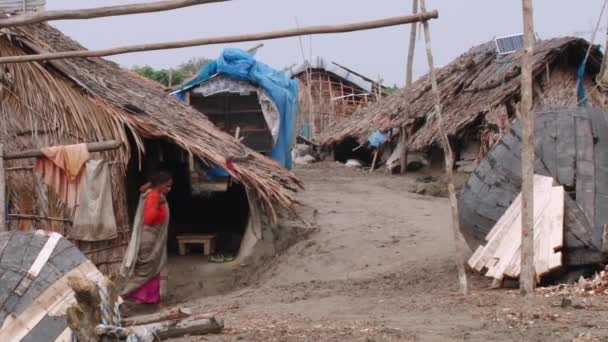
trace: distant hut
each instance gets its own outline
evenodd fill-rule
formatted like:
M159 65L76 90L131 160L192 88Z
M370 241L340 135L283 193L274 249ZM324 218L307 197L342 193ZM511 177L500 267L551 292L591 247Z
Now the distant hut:
M520 69L521 51L500 55L496 50L496 43L492 41L473 48L437 71L437 75L447 133L454 146L457 165L470 172L508 130L516 114L520 99ZM387 151L398 149L398 129L405 125L412 133L406 146L410 152L431 155L435 152L441 153L438 122L433 115L434 99L428 75L416 81L412 86L358 111L348 120L334 125L322 133L317 140L322 144L335 147L352 139L364 144L372 133L378 130L387 136ZM577 91L577 72L589 47L587 40L571 37L563 37L536 42L534 54L534 68L535 110L547 106L576 107L579 102ZM590 106L606 110L608 105L605 93L596 83L595 78L601 68L602 54L597 47L592 47L583 81L587 91L585 99ZM398 159L392 158L393 166L399 166ZM442 157L435 155L431 160L442 161Z
M92 156L111 162L111 179L114 211L118 227L118 237L103 241L73 241L103 273L113 273L120 263L130 236L130 229L139 196L138 187L143 184L149 171L162 167L172 172L175 182L173 190L168 198L172 212L168 249L177 250L175 235L190 233L217 234L218 249L227 249L245 258L258 243L273 243L271 228L282 212L294 209L294 192L301 185L294 175L274 162L249 149L229 135L220 131L202 114L166 94L162 86L121 68L116 64L100 58L78 58L29 63L4 64L0 73L0 113L0 138L7 153L41 147L113 140L121 141L125 148ZM39 181L32 171L32 160L12 160L6 162L9 230L26 230L41 229L55 231L70 237L72 214L59 202L54 193ZM82 46L49 25L39 24L6 29L0 39L0 52L4 57L44 52L83 50ZM228 177L211 180L206 171L218 168L223 169Z
M317 137L317 135L323 133L329 126L342 123L346 120L358 109L363 108L381 98L385 95L384 90L380 83L339 64L318 57L309 62L307 61L299 65L289 68L290 77L298 79L300 85L299 90L299 98L300 108L297 121L298 133L308 139Z
M295 117L298 109L297 94L298 83L290 79L283 73L255 60L251 52L238 49L225 49L219 58L202 67L196 76L176 88L173 94L206 116L221 130L234 136L250 148L275 160L288 169L292 167L290 149L295 142Z

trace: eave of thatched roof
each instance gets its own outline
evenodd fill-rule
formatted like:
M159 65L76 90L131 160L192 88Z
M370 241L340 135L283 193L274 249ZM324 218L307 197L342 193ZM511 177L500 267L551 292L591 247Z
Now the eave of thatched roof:
M250 150L232 137L216 128L212 123L197 111L168 95L163 87L102 58L76 58L37 63L7 64L0 74L0 99L5 103L11 102L24 113L30 113L38 121L26 120L33 126L46 125L50 122L82 140L120 139L127 142L127 130L134 136L142 153L144 153L142 139L166 139L173 142L191 154L214 165L223 166L227 160L234 160L235 170L231 175L257 197L266 213L275 220L280 209L292 209L296 202L293 192L302 187L295 175L271 160ZM0 38L0 50L3 55L82 50L82 46L46 23L9 29L11 33ZM11 119L9 113L2 112L3 117ZM10 139L11 134L5 133L4 140ZM4 130L11 125L4 120Z
M494 42L488 42L471 49L444 67L437 70L437 74L447 132L451 136L460 137L482 117L492 121L491 116L501 117L497 121L509 120L506 114L494 115L498 111L504 111L505 104L511 101L518 101L520 88L520 68L521 52L499 57L496 52ZM417 128L410 140L410 148L414 151L426 149L439 141L439 126L433 115L433 97L429 77L425 75L409 87L378 102L355 112L352 117L333 126L321 134L317 142L324 145L339 143L350 136L364 142L371 133L377 130L383 131L404 126L413 125ZM561 57L572 57L580 63L589 45L585 40L571 37L564 37L541 41L535 46L534 63L534 74L538 76L548 71L549 67ZM587 72L593 75L599 71L602 55L598 49L594 47L588 63ZM558 98L554 98L555 105L563 105ZM506 124L498 122L498 126Z

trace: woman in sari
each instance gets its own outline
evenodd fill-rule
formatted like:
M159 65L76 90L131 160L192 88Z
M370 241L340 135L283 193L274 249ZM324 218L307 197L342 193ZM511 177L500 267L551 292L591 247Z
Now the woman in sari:
M166 248L169 218L169 208L165 196L170 192L172 185L172 178L168 173L158 172L150 178L150 182L139 188L142 193L135 218L132 236L122 265L121 274L125 282L122 294L132 301L137 304L159 304L160 298L161 278L160 274L166 262Z

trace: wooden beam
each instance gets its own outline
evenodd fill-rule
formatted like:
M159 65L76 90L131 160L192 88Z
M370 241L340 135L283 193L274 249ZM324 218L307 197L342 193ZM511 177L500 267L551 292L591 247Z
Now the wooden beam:
M534 149L534 116L532 112L533 102L533 84L532 73L534 46L534 33L532 0L522 0L522 6L524 29L524 50L522 55L521 86L521 105L520 112L523 129L522 138L522 202L521 261L520 290L523 296L533 295L535 279L533 227L534 223L533 207L534 202L533 187L535 154Z
M446 177L452 216L452 227L456 251L456 260L460 289L464 295L468 295L468 287L465 266L465 243L460 228L457 198L454 184L453 165L454 161L453 154L445 127L441 105L441 96L439 90L432 52L430 31L428 22L424 21L423 26L428 63L430 71L431 87L434 99L435 114L439 124L441 139L443 146L445 159ZM424 12L426 8L425 0L420 0L421 10Z
M112 141L96 142L87 144L87 148L89 152L100 152L105 151L114 150L122 146L123 144L121 141L113 140ZM5 153L3 159L8 160L43 157L44 155L40 149L31 149L33 150L28 150L16 152Z
M155 43L134 45L100 50L91 50L69 51L5 57L0 58L0 63L16 63L49 60L68 58L99 57L138 52L182 48L218 44L242 42L276 39L297 36L308 35L342 33L374 29L414 23L428 20L438 18L438 11L433 11L420 13L415 15L395 17L370 21L339 25L315 26L279 31L227 36L212 38L206 38L172 42Z
M88 19L115 16L166 11L181 8L198 5L228 1L230 0L166 0L146 3L136 3L124 5L93 8L49 11L32 12L4 18L0 20L0 28L28 25L55 20L73 20Z
M8 214L9 219L30 220L39 220L54 221L61 222L72 223L72 221L68 219L55 217L51 217L38 215L28 214Z

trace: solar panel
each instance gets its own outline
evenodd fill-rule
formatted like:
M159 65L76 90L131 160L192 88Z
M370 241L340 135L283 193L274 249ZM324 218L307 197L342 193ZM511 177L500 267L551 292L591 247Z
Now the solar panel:
M523 49L524 45L523 38L523 34L514 35L497 38L495 40L498 54L500 55L509 54L517 51Z

